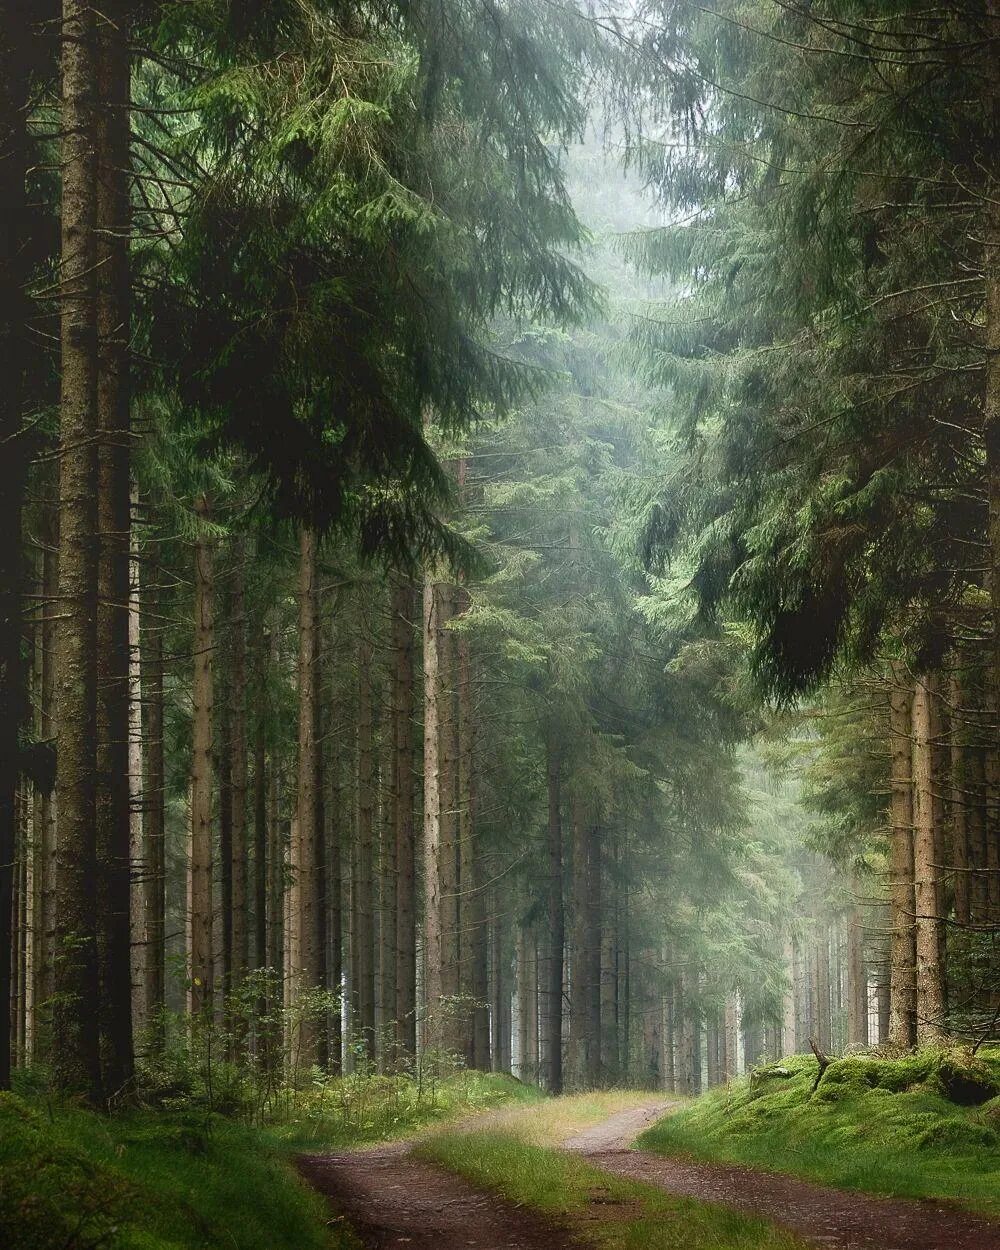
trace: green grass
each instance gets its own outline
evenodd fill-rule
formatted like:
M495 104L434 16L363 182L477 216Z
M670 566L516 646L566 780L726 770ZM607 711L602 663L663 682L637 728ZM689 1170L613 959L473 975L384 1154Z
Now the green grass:
M226 1250L346 1250L354 1243L326 1229L327 1212L321 1199L299 1180L288 1161L253 1132L217 1117L186 1113L139 1113L108 1118L80 1110L62 1109L51 1112L9 1094L0 1096L0 1245L27 1250Z
M1000 1214L1000 1051L987 1052L974 1061L960 1052L929 1050L898 1058L851 1056L832 1062L814 1094L810 1091L818 1069L814 1057L797 1056L703 1097L645 1132L638 1144L665 1154L683 1153L699 1159L733 1162L799 1175L838 1187L886 1195L950 1200L996 1219Z
M802 1242L764 1222L714 1205L672 1197L644 1184L609 1176L579 1158L493 1131L437 1134L418 1147L417 1155L468 1179L475 1186L496 1193L549 1219L567 1225L584 1243L605 1250L802 1250Z
M542 1099L540 1092L509 1077L469 1072L432 1082L368 1075L332 1079L291 1095L276 1108L279 1117L257 1130L192 1104L106 1116L48 1103L41 1095L0 1095L0 1246L29 1250L315 1250L347 1250L355 1244L347 1233L328 1229L326 1204L299 1179L288 1157L294 1152L336 1150L407 1135L427 1125L501 1106L526 1106Z
M435 1081L419 1081L408 1075L355 1075L331 1079L294 1095L281 1115L268 1127L269 1136L280 1146L298 1152L350 1149L356 1146L410 1136L432 1125L503 1107L531 1107L546 1097L536 1088L505 1074L466 1071Z

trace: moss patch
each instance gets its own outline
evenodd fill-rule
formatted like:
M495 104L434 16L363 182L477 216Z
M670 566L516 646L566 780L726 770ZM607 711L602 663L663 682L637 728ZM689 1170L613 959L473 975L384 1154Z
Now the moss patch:
M952 1199L985 1215L1000 1216L1000 1051L985 1052L974 1059L961 1051L931 1049L904 1056L850 1056L831 1062L814 1093L817 1061L810 1056L797 1056L709 1094L650 1129L639 1141L645 1148L786 1171L839 1186L881 1194Z

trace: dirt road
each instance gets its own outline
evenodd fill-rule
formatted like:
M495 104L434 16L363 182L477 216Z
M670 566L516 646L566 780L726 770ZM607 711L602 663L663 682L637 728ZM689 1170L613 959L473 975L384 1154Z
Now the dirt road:
M659 1101L621 1112L564 1142L564 1148L584 1157L604 1171L649 1184L671 1194L720 1204L782 1225L810 1245L831 1250L1000 1250L1000 1226L937 1202L882 1199L742 1167L699 1163L657 1155L631 1147L636 1137L675 1104ZM581 1245L570 1233L494 1196L477 1191L463 1181L410 1157L404 1143L367 1151L300 1159L302 1173L351 1224L368 1250L407 1247L411 1250L570 1250Z

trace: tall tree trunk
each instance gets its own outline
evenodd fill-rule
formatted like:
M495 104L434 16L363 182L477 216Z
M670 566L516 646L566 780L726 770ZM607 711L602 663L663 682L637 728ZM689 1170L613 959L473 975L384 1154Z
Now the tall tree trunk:
M164 693L164 661L162 612L155 568L147 568L141 579L141 601L143 608L141 681L142 685L144 764L143 790L144 816L144 929L146 948L144 961L145 979L144 997L150 1034L150 1044L154 1051L162 1050L165 1040L165 975L166 895Z
M390 788L395 752L394 740L389 732L382 735L379 767L380 817L378 934L379 950L378 993L380 1058L382 1070L387 1071L395 1064L396 938L397 927L396 912L397 880L395 806ZM392 728L391 719L386 728Z
M355 1040L362 1043L368 1059L375 1059L375 935L374 920L375 796L375 733L373 704L374 648L369 637L362 636L358 648L358 829L356 851L357 859L352 937L355 971L354 1000L356 1011L354 1030ZM362 619L361 627L364 632L368 624Z
M248 786L246 708L247 681L244 565L246 554L242 540L238 539L233 544L230 638L230 678L228 730L230 777L230 948L229 991L238 991L245 978L249 962L248 923L248 863L247 808ZM238 1021L236 1027L241 1033L245 1031L246 1021Z
M289 898L292 962L290 967L293 1001L317 988L318 980L316 861L318 833L317 781L318 777L317 711L318 707L317 534L311 525L303 525L300 530L300 555L298 597L298 740L296 810L290 857L291 883ZM301 1014L301 1005L293 1047L297 1067L308 1067L315 1061L317 1049L317 1026L313 1013Z
M451 597L448 588L429 575L424 590L424 837L426 996L430 1044L452 1049L456 1040L452 1008L446 1003L458 992L457 841L457 743L455 734L453 640L445 626L450 618Z
M0 0L0 443L4 448L4 481L0 496L0 691L0 953L0 1089L9 1088L11 1068L9 1043L11 1020L10 962L6 957L12 946L19 730L26 708L21 653L21 615L22 509L29 454L22 425L28 315L26 296L27 212L25 180L28 161L27 138L27 54L29 7L18 0ZM69 298L90 280L82 263L82 251L94 241L89 237L69 241L76 254L64 258L63 318L76 326L79 310L70 307ZM80 138L65 140L66 154L77 162L70 172L70 189L80 188ZM61 437L64 446L70 446L68 415L64 410ZM89 449L78 449L77 459L88 460ZM78 406L72 420L78 424L84 415ZM77 101L76 110L89 107L86 98ZM55 607L46 604L46 615L54 615ZM70 381L64 376L64 403Z
M492 1008L491 1013L491 1048L492 1070L496 1072L511 1072L511 1000L509 978L510 954L505 930L500 913L501 900L497 887L490 889L489 925L490 937Z
M395 1037L397 1049L403 1056L416 1056L416 919L414 742L413 723L415 713L414 672L414 623L417 611L412 585L403 579L393 583L391 603L391 641L393 657L392 697L392 789L396 871L395 1000Z
M464 1012L457 1004L462 991L461 976L462 947L460 925L460 859L459 774L461 747L461 727L457 697L457 641L453 631L445 627L455 615L455 587L441 584L439 591L441 598L439 646L441 683L438 710L438 721L441 740L439 786L441 836L440 881L442 982L445 999L455 1003L445 1011L443 1038L446 1051L457 1052L463 1051Z
M485 898L481 881L475 817L475 746L476 732L473 664L469 639L464 633L457 638L457 709L459 745L458 770L458 830L460 881L460 939L463 980L460 992L469 1005L467 1058L469 1067L484 1071L489 1065L489 1036L487 990L487 950ZM461 600L462 611L467 610L468 596L462 591Z
M146 927L146 860L142 692L142 644L140 563L137 537L133 529L130 544L128 625L129 668L128 677L128 782L130 817L129 853L130 873L130 903L132 1022L133 1033L148 1034L150 1012L146 997L146 960L149 948ZM132 508L138 508L138 493L132 490Z
M588 918L589 902L589 829L579 802L574 799L572 806L572 916L570 990L570 1057L571 1079L575 1087L582 1087L586 1081L589 1068L588 1054L589 1040L587 1035L588 1021L587 978L588 971L587 948L589 932Z
M864 957L864 921L860 904L855 900L848 917L847 942L847 1042L849 1046L868 1046L868 1007L867 978ZM855 880L853 884L853 892L857 898L859 883Z
M831 990L830 961L830 928L825 923L820 929L816 945L816 1024L819 1044L823 1050L832 1049Z
M796 1046L796 1005L795 982L795 945L792 937L787 937L784 946L784 965L789 984L783 998L783 1011L780 1049L783 1055L793 1054Z
M913 684L903 664L892 664L889 694L889 725L891 768L890 833L890 1006L889 1039L894 1045L908 1048L916 1042L916 972L913 825L912 722Z
M676 1035L674 1012L674 987L672 982L667 982L661 991L662 1041L662 1051L663 1059L661 1088L668 1093L676 1092L676 1063L675 1059ZM661 958L664 964L668 961L665 947L661 953Z
M558 1095L563 1091L563 1068L562 1055L565 916L563 889L563 851L561 801L561 763L554 727L550 726L546 741L547 812L547 839L546 843L548 871L547 916L547 957L544 1020L546 1083L550 1093Z
M937 679L932 674L916 680L912 708L913 739L914 838L913 842L914 874L917 1017L917 1038L920 1042L937 1040L944 1035L944 986L940 955L940 901L937 817L934 789L934 716L932 701L937 695Z
M603 928L600 937L600 1049L603 1080L609 1084L615 1084L627 1071L627 1062L623 1062L620 1044L618 1011L619 919L617 879L605 873L608 903L605 911ZM617 845L613 849L617 860ZM662 1020L658 1027L662 1033Z
M210 502L203 494L196 502L199 527L194 548L194 667L192 687L192 756L190 798L190 849L188 891L189 956L188 979L188 1010L191 1016L200 1016L211 1011L213 997L214 954L213 945L213 785L214 701L213 676L215 638L214 627L214 578L213 539L204 526L210 516Z
M88 1097L97 1104L103 1100L100 1055L100 986L97 941L98 865L96 819L97 722L98 440L97 205L98 54L95 10L84 0L64 0L62 37L62 155L61 262L60 531L58 662L55 708L58 736L57 788L59 808L56 911L58 916L53 1059L55 1081L63 1091ZM0 862L11 863L13 846L0 856ZM8 815L0 810L0 825L6 825Z
M36 788L34 844L35 859L34 884L36 901L34 923L34 995L35 1015L33 1039L33 1058L36 1063L44 1063L50 1052L56 917L55 911L56 806L49 786ZM37 734L39 742L52 743L55 737L53 706L55 687L55 647L58 586L58 514L54 499L46 498L42 502L40 539L42 546L41 598L37 655L38 678L37 705ZM57 491L56 478L45 474L45 491Z
M345 823L346 796L342 772L344 761L339 753L335 754L332 747L328 760L328 801L323 805L326 816L326 836L328 873L326 897L327 906L328 958L327 981L334 993L342 996L344 975L343 958L343 834ZM329 1039L329 1066L334 1073L342 1071L343 1029L344 1006L342 1000L332 1012Z
M969 797L966 763L968 734L965 690L960 674L955 671L950 678L949 699L951 706L949 753L950 757L950 778L949 807L952 853L952 862L954 869L954 907L956 920L962 925L969 925L971 918L969 827L968 823Z
M739 1010L735 993L730 993L726 996L724 1012L725 1046L726 1059L725 1072L727 1079L735 1078L738 1074L739 1064Z
M130 332L129 276L130 188L128 173L130 132L130 40L128 4L113 0L97 12L99 104L97 122L97 211L96 249L99 358L97 388L99 439L98 498L100 543L98 597L98 777L97 798L99 975L101 982L101 1039L105 1089L109 1098L118 1094L133 1078L130 894L129 692L130 452L130 400L128 358Z
M600 833L596 827L590 825L588 829L587 850L587 884L585 968L586 988L587 1084L596 1087L601 1081L602 1069L601 1042L601 975L603 878Z

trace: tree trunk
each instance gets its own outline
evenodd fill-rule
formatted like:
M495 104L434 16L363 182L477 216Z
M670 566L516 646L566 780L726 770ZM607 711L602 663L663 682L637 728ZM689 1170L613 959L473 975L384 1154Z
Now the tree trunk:
M375 767L374 714L373 709L374 649L370 639L362 637L358 649L358 831L357 837L354 912L352 936L355 970L354 1000L356 1011L354 1030L355 1040L362 1044L368 1059L375 1059L375 934L374 929Z
M547 840L546 844L548 868L547 921L547 957L544 1015L545 1080L550 1093L557 1095L563 1092L563 1070L562 1053L565 926L561 800L561 762L554 731L551 726L546 740L547 816Z
M950 728L950 802L949 807L952 853L952 864L954 868L954 901L955 919L962 925L969 925L971 918L969 824L968 820L969 798L966 764L968 735L966 721L965 691L959 673L953 673L950 680L949 698L952 710Z
M674 983L668 982L661 991L662 1036L662 1052L663 1056L661 1089L669 1093L677 1092L675 1059L676 1037L674 1010ZM666 950L660 956L666 965Z
M592 826L588 830L587 851L586 963L585 970L586 986L587 1084L594 1088L600 1083L602 1074L601 1035L601 975L603 879L600 833Z
M98 352L97 398L99 437L98 502L100 532L97 630L98 682L98 781L96 802L98 857L98 941L101 988L101 1040L106 1094L113 1098L131 1081L133 1071L130 894L129 713L130 415L128 354L130 333L130 287L128 243L130 232L129 142L130 68L128 4L113 0L98 16L97 213L96 243Z
M204 495L195 504L200 524L194 550L194 669L192 689L192 761L190 795L190 856L188 890L189 935L188 1010L193 1017L211 1011L213 991L213 792L214 691L213 687L214 599L213 540L203 527L210 514L210 503Z
M144 997L151 1049L161 1051L165 1042L165 977L166 897L164 698L164 655L160 597L155 582L155 569L149 568L141 579L142 622L141 626L142 656L141 680L142 686L144 765L143 791L144 817L144 868L143 877L145 953L144 963L145 983Z
M62 38L62 158L61 263L60 528L58 663L55 709L58 737L57 789L59 808L59 831L56 870L58 916L53 1058L55 1081L61 1090L102 1102L99 1026L100 987L97 942L98 865L96 831L97 730L98 438L97 223L97 138L98 64L95 10L84 0L64 0ZM0 861L12 862L12 844ZM7 826L8 814L0 810L0 825ZM6 871L1 891L9 895ZM9 914L9 905L0 901L0 910Z
M588 1071L587 953L588 929L588 864L589 848L588 829L580 804L574 799L572 807L572 872L571 891L572 903L571 964L569 985L570 1025L570 1058L571 1080L575 1087L583 1087Z
M892 664L889 697L889 724L891 767L890 837L890 1006L889 1039L893 1045L908 1048L916 1042L916 958L914 921L913 784L911 737L912 727L913 684L903 664Z
M795 981L795 944L791 937L785 939L784 952L784 961L785 971L788 981L788 987L783 997L783 1009L780 1050L784 1056L795 1052L796 1042L796 1004Z
M460 856L459 775L461 748L461 727L457 697L457 642L454 632L444 627L455 616L455 588L449 585L440 585L441 599L439 644L441 685L439 694L438 721L441 740L439 786L441 836L440 881L442 980L445 998L453 1004L445 1011L443 1038L445 1049L451 1052L462 1052L464 1027L467 1022L466 1008L460 1005L462 948L460 926Z
M472 656L468 636L461 634L455 644L457 691L456 705L458 748L457 769L457 835L459 855L459 896L458 923L460 938L461 996L465 1005L466 1059L469 1068L482 1070L488 1066L489 1055L487 1007L485 989L485 905L480 883L475 827L475 718ZM467 610L468 596L463 590L459 595L459 605L463 612Z
M738 1075L739 1065L739 1014L737 1001L734 992L726 996L724 1012L725 1046L726 1061L725 1066L725 1074L728 1079L733 1079Z
M429 1044L452 1049L456 1040L452 1007L444 1005L458 992L457 862L456 847L457 758L452 680L452 641L445 627L450 615L450 596L445 586L428 577L424 594L424 826L426 993Z
M339 753L334 753L331 740L331 750L328 759L328 800L324 806L326 817L326 836L328 873L326 897L327 903L328 960L327 983L342 998L332 1013L329 1036L329 1062L332 1072L341 1073L343 1064L343 981L344 977L343 954L343 850L346 802L346 788L343 784L344 761Z
M149 948L146 926L146 858L142 690L143 645L141 622L141 585L138 540L133 529L130 546L128 628L129 666L128 689L128 782L130 817L129 855L130 869L130 905L132 1016L133 1033L149 1037L150 1011L146 996L147 981L146 964ZM132 508L138 508L138 495L132 490Z
M395 744L391 733L382 734L379 768L380 781L378 789L381 798L379 820L379 883L378 930L379 950L378 993L380 1058L382 1070L389 1071L395 1063L396 1055L395 1037L396 1033L395 1007L396 995L396 942L397 924L396 909L397 881L395 804L390 790L395 754ZM387 730L393 728L391 718L386 725Z
M618 1010L619 958L619 912L616 881L609 874L605 874L608 905L605 909L604 922L600 937L600 1048L602 1075L604 1082L613 1086L623 1075L627 1075L627 1057L623 1060L620 1043ZM658 1027L662 1036L662 1022ZM614 849L617 860L617 844ZM650 952L650 962L654 955Z
M290 854L291 880L289 899L292 962L289 967L293 1000L300 1000L293 1050L297 1069L307 1068L316 1061L318 1027L314 1012L305 1009L301 1000L318 986L318 975L316 861L318 835L318 748L316 731L318 711L317 533L311 525L303 525L300 530L300 554L298 596L298 736L296 810Z
M34 1004L33 1061L42 1064L48 1057L51 1046L51 1021L56 920L55 906L56 805L48 786L37 787L35 796L34 863L35 912L34 921ZM42 502L40 538L42 548L41 598L37 655L38 685L37 696L37 734L39 742L54 743L53 703L55 688L55 648L58 582L58 516L54 498ZM44 476L46 492L57 489L55 476Z
M391 641L393 657L392 697L392 786L396 881L395 918L395 1035L397 1051L411 1058L416 1054L416 948L415 803L413 722L415 714L414 679L414 622L417 608L411 583L398 579L393 585L391 603Z
M244 570L246 552L242 540L236 539L233 549L230 638L229 745L230 775L230 878L231 894L229 986L231 991L238 991L245 978L249 962L248 922L248 854L247 821L248 775L246 713L247 674L246 651L246 620ZM237 1026L245 1030L245 1021Z
M940 956L940 917L938 841L933 767L934 721L932 702L937 692L937 679L929 674L915 683L912 711L913 737L914 838L913 842L914 874L917 1017L917 1039L921 1042L938 1041L944 1034L944 987Z
M864 922L860 905L855 901L848 918L847 946L847 1042L849 1046L868 1046L868 1007L867 978L864 957ZM857 897L859 885L856 880L853 884L853 891Z
M0 707L0 953L0 1090L10 1087L11 994L9 952L12 946L19 730L26 707L21 651L21 615L22 509L28 466L28 449L22 424L28 317L25 264L28 225L25 180L28 161L27 136L28 61L27 54L29 7L16 0L0 0L0 442L4 449L4 481L0 496ZM82 252L94 239L77 235L63 241L76 253L63 257L63 334L75 333L84 309L72 305L71 296L79 297L90 278L82 264ZM80 203L73 204L72 192L80 193L81 138L73 134L65 139L65 154L76 163L69 171L69 221L77 232L86 225L79 220ZM64 447L71 447L71 425L87 419L79 398L74 412L63 411L60 436ZM88 107L85 96L74 103L68 121ZM76 450L76 460L87 462L90 452L85 446ZM63 403L67 403L70 381L63 375ZM84 8L74 6L73 19L80 20ZM45 604L46 616L55 616L55 605ZM70 75L66 89L80 87ZM52 997L49 984L44 1001Z

